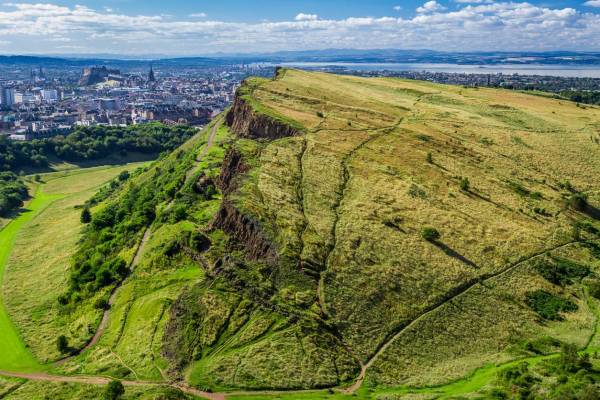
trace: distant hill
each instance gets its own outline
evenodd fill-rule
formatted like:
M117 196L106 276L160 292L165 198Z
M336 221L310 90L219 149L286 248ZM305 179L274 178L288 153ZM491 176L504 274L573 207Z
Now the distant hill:
M183 57L114 55L75 55L59 57L31 56L0 56L0 64L20 65L77 66L104 65L117 67L122 66L146 66L150 60L155 65L179 66L228 64L233 63L268 62L338 62L369 63L428 63L487 64L491 65L508 64L578 65L600 65L600 52L574 52L564 51L542 52L445 52L425 50L379 49L368 50L346 49L322 49L324 50L285 51L266 53L219 53L206 56L187 56Z
M241 87L231 108L208 128L169 155L86 204L93 216L84 231L59 303L61 319L69 345L82 349L96 330L80 321L99 321L107 308L111 316L99 341L80 356L60 366L66 372L145 380L181 379L202 390L288 390L334 388L359 393L362 398L398 398L409 387L454 384L477 371L471 391L494 383L501 364L516 360L530 360L534 366L564 348L578 368L588 369L585 359L577 361L577 348L591 354L600 347L597 331L600 301L600 108L504 90L470 88L388 78L371 79L280 69L275 79L248 79ZM29 326L24 336L34 354L58 358L57 350ZM505 377L510 386L539 382L516 378L527 373L527 366ZM556 384L552 374L535 378Z

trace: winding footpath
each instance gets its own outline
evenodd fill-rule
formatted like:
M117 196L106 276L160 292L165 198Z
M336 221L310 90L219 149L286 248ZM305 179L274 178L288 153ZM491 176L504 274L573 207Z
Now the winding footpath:
M0 343L0 375L10 377L38 381L79 383L84 384L107 385L113 378L102 376L73 376L59 375L42 372L13 372L5 369L15 365L22 371L31 371L43 369L27 349L20 338L5 310L0 290L0 327L3 339ZM31 220L61 196L43 194L38 186L34 197L29 203L26 210L0 230L0 285L6 263L18 232L23 225ZM53 364L58 365L66 363L96 345L107 328L111 309L116 299L118 291L124 281L121 281L112 289L107 308L103 313L101 321L95 333L86 345L70 356L58 360ZM188 394L214 400L224 400L226 395L204 392L178 382L128 381L121 381L126 386L166 386L176 388ZM196 158L194 166L186 174L186 183L201 168L201 162L213 144L218 130L222 122L221 117L213 125L205 146ZM150 227L147 227L137 247L135 254L129 266L130 274L140 262L144 249L151 235ZM172 200L167 207L173 204Z
M447 293L440 301L424 310L421 314L401 326L388 338L384 341L366 363L362 364L360 373L351 386L343 389L337 389L341 394L354 395L361 387L368 370L395 341L406 332L450 302L472 290L476 286L506 274L534 259L562 248L582 242L573 240L537 252L507 266L496 272L482 275ZM123 386L148 386L176 388L187 394L211 400L224 400L228 396L258 395L307 394L314 393L314 390L276 391L242 391L227 393L212 393L201 391L177 381L163 382L136 380L123 380ZM32 211L24 213L5 227L0 233L0 277L4 265L17 232L24 223L30 220L52 202L54 198L42 195L39 188L29 206ZM10 377L37 381L64 382L97 385L106 385L113 379L105 376L85 375L71 376L50 374L45 372L13 372L0 370L0 375ZM4 307L0 302L0 329L12 328L15 336L0 343L0 353L10 354L12 358L24 357L30 369L39 365L23 346L23 351L15 352L21 342L5 312ZM57 364L63 363L69 360L94 346L99 340L106 329L110 315L110 309L122 284L118 283L112 291L109 301L109 307L104 311L102 319L95 334L86 345L76 354L61 360ZM205 146L196 159L195 164L186 174L187 183L201 167L200 164L212 145L222 120L217 120L212 128ZM131 272L140 261L144 248L150 237L150 226L143 233L129 268ZM436 388L452 387L452 383ZM1 362L0 368L4 368ZM171 206L172 200L167 207Z
M362 385L367 371L398 337L402 336L405 332L447 304L459 297L465 294L478 285L503 275L534 259L542 256L548 253L581 242L574 240L535 253L519 261L508 266L497 272L479 277L466 285L457 293L429 308L398 331L389 339L385 341L368 361L361 366L361 371L354 384L347 388L342 390L343 393L352 394L356 392Z

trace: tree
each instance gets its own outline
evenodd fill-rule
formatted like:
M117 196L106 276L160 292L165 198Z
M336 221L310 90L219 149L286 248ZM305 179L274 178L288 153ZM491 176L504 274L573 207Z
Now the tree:
M434 228L428 227L422 229L421 235L424 239L428 241L433 242L439 239L441 236L438 230Z
M68 341L65 335L60 335L57 340L57 347L58 351L62 354L66 354L70 351L68 343Z
M88 207L85 207L82 211L80 219L82 223L87 224L91 222L92 218L91 213Z
M130 176L129 172L125 170L120 173L118 177L118 180L122 182L128 179Z
M117 380L113 380L107 385L104 397L107 400L116 400L120 398L125 392L124 386L121 382Z

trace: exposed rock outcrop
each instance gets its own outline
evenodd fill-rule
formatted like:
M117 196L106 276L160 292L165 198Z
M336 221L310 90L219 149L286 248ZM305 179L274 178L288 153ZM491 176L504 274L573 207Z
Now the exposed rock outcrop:
M119 76L121 71L113 69L109 69L104 66L100 67L84 68L82 76L79 81L79 85L84 86L93 85L104 81L111 75Z
M217 186L225 196L235 190L233 183L234 178L239 174L242 174L248 171L248 166L243 162L242 155L239 151L234 148L230 148L225 156L222 166L220 174L216 182Z
M275 139L292 136L297 136L302 134L302 132L286 123L280 121L267 115L256 112L242 97L237 95L232 106L226 117L226 123L232 130L236 134L241 137L257 139Z
M218 212L212 224L213 228L221 229L228 234L235 238L237 242L243 244L245 249L248 260L259 260L273 263L277 262L278 254L274 246L264 235L258 222L243 214L228 200L224 199Z

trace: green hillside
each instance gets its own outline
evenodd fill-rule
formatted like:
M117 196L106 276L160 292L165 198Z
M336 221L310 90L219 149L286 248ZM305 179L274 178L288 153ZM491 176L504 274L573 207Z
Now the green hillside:
M459 87L396 79L351 77L280 69L275 79L249 79L241 87L231 108L178 149L111 188L107 186L85 204L92 217L87 225L71 220L70 268L61 285L42 327L31 326L20 301L3 299L32 354L43 362L65 359L48 367L55 374L111 377L149 384L164 383L173 387L230 393L233 398L269 398L273 390L288 391L289 398L345 398L354 393L361 398L447 398L468 394L512 393L517 377L532 376L538 386L527 385L530 394L556 384L556 375L578 374L568 390L587 390L587 377L600 379L598 322L600 308L600 108L504 90ZM38 258L23 256L13 260L11 279L19 279ZM62 355L53 343L60 332L70 345ZM47 279L44 275L31 276L31 287ZM66 208L86 201L80 197L64 204Z

